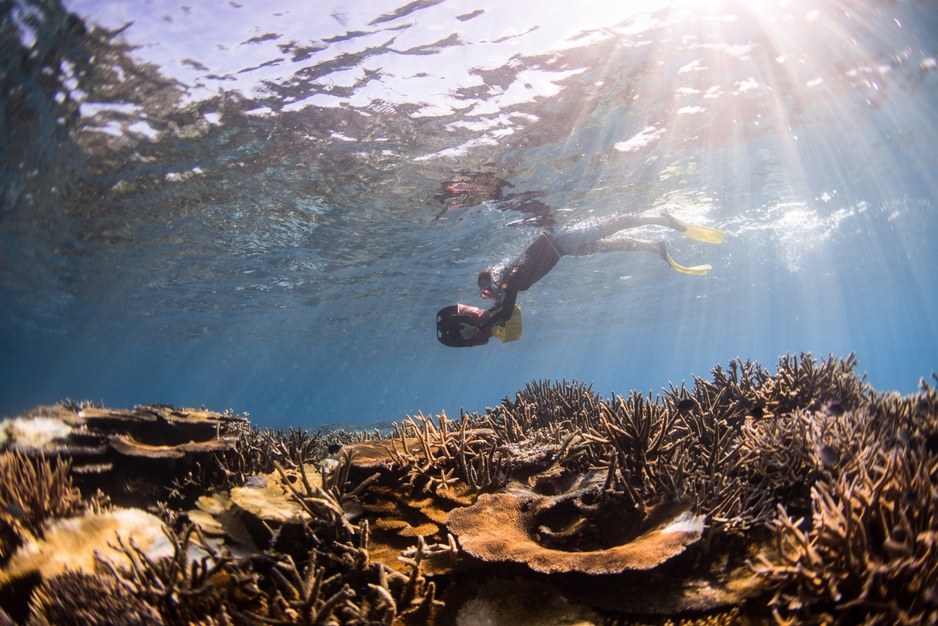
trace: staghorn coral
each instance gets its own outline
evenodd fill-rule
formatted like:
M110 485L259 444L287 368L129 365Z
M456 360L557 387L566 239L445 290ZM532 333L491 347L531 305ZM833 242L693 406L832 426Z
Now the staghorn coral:
M426 623L437 604L434 584L421 575L421 561L428 548L418 541L418 548L408 562L411 569L410 576L392 571L382 564L369 562L364 548L348 545L341 547L347 557L336 560L336 554L318 549L311 550L305 557L301 568L290 555L280 555L269 570L269 602L264 612L246 611L237 615L254 623L277 624L382 624L414 622Z
M350 520L355 517L360 508L357 498L359 493L378 477L377 473L366 479L353 489L349 489L349 456L345 451L342 462L336 464L330 471L321 473L321 482L311 481L304 465L298 466L299 488L288 476L286 472L279 464L275 464L275 468L282 479L282 483L289 491L293 500L309 515L311 524L317 529L328 529L341 530L339 536L345 539L353 537L357 530Z
M30 616L26 626L110 626L116 624L131 626L161 626L165 623L159 613L148 603L132 593L113 577L89 574L81 572L68 571L42 583L30 600Z
M587 428L592 424L602 399L590 386L575 381L571 382L563 381L552 383L548 381L531 382L522 390L516 393L514 400L504 399L500 407L491 414L497 430L501 430L508 441L522 441L543 429L553 433L553 439L563 439L563 433Z
M709 422L709 429L720 441L711 441L711 451L689 448L695 460L689 470L694 473L693 492L699 503L699 510L708 514L713 524L727 530L743 531L770 523L780 501L805 506L808 486L813 475L818 444L811 441L816 414L836 403L840 415L845 407L855 407L869 400L871 391L854 372L856 360L853 355L842 361L831 357L820 365L808 354L799 359L788 355L779 360L778 373L773 376L756 363L732 361L728 375L719 367L713 369L713 383L697 379L693 396L695 408L691 412L694 420Z
M273 473L275 462L292 468L317 461L325 457L322 436L320 432L311 435L308 431L291 428L288 435L281 429L275 431L268 429L263 430L251 429L242 433L237 450L241 461L240 466L244 474L265 473Z
M395 423L395 435L390 438L390 453L401 467L408 467L408 481L411 487L418 487L430 492L434 491L437 485L442 485L444 489L454 484L453 473L457 473L459 479L475 490L492 490L503 486L509 472L510 461L508 451L498 447L500 439L494 429L486 428L471 416L466 415L460 420L458 429L454 428L443 413L439 416L439 427L434 426L433 419L419 414L415 417L408 417L399 432ZM402 450L396 449L398 440Z
M276 431L269 429L244 428L238 434L238 441L234 449L216 460L217 467L224 475L226 479L224 486L233 487L243 485L248 476L270 474L274 472L277 464L288 469L296 469L304 465L319 464L344 446L379 439L376 433L334 431L324 436L320 430L313 434L308 431L291 428L288 435L281 428Z
M776 377L750 362L732 361L728 373L715 367L713 384L698 379L693 394L672 387L662 400L635 393L608 401L597 396L590 387L574 383L533 383L484 415L465 415L455 424L441 414L438 425L425 416L409 417L383 446L372 444L353 447L372 460L370 467L399 468L407 474L405 486L438 495L462 494L456 504L472 503L475 494L500 489L511 480L527 481L547 495L569 478L597 468L607 472L603 492L609 501L627 499L640 508L655 498L692 499L696 513L707 515L711 527L742 532L773 520L776 504L804 485L805 467L814 468L816 455L802 426L814 417L773 412L829 407L836 397L838 413L868 399L869 392L853 372L855 360L838 361L832 358L819 365L809 356L782 358Z
M456 428L442 416L438 427L425 417L409 418L388 447L395 466L408 467L405 485L433 493L440 488L473 492L486 492L460 460L500 459L502 469L495 488L518 481L533 488L535 493L550 496L569 488L574 478L598 470L605 473L601 491L593 491L593 504L568 518L569 528L555 529L541 525L538 536L528 528L517 537L530 545L580 536L574 529L593 524L613 502L630 502L639 512L661 497L674 502L690 497L694 512L707 518L706 545L734 546L732 536L755 539L774 527L780 505L795 512L810 509L812 486L830 472L875 466L876 441L917 441L926 447L936 439L934 419L922 415L935 404L931 395L898 405L877 395L855 373L856 359L816 361L809 355L782 357L775 375L750 362L732 361L727 371L715 367L713 383L697 379L693 392L672 387L662 400L634 393L608 401L595 396L587 386L535 383L484 415L464 415ZM452 509L448 526L471 553L476 551L471 527L483 524L483 516L461 525L466 509ZM500 534L527 514L517 512L505 518ZM484 432L486 437L475 442L455 436L460 432ZM506 560L505 545L494 552L487 558ZM732 562L738 565L747 553L737 547Z
M756 362L737 360L730 362L728 373L717 365L711 372L713 380L707 381L695 376L694 399L713 408L719 407L724 416L739 415L758 418L789 413L799 409L815 411L835 404L843 409L856 407L866 401L871 391L862 378L856 376L855 369L858 363L854 353L842 360L831 357L819 363L810 354L790 355L781 356L774 376Z
M3 479L0 483L0 558L5 558L23 539L42 535L42 526L47 519L64 518L80 514L85 506L77 489L73 486L67 461L52 461L43 456L30 458L19 452L15 451L0 454L0 475Z
M333 623L333 614L356 595L347 584L342 584L338 590L324 597L324 589L337 581L335 576L326 580L325 568L317 567L315 563L315 553L312 553L305 571L302 575L289 555L276 564L271 571L276 584L277 590L270 607L269 616L249 614L251 618L267 624L298 624L310 626Z
M117 537L118 547L129 565L120 568L110 560L100 559L101 565L135 598L154 608L166 624L188 624L200 619L224 620L229 606L242 610L257 610L266 606L266 599L257 587L257 576L246 567L247 562L236 562L231 556L216 549L200 535L195 525L187 525L179 534L170 528L164 529L164 535L171 545L172 553L154 557L140 547L133 537Z
M777 618L845 624L862 623L932 623L938 620L938 493L934 484L938 478L938 456L925 443L938 426L934 391L923 382L923 392L918 399L879 398L873 405L891 405L893 415L904 415L914 432L908 433L902 421L882 420L880 412L856 411L839 417L842 433L835 441L855 445L829 470L822 470L811 488L811 509L809 518L794 520L782 505L774 525L778 543L773 554L762 554L755 569L759 577L769 581L774 592L772 603Z

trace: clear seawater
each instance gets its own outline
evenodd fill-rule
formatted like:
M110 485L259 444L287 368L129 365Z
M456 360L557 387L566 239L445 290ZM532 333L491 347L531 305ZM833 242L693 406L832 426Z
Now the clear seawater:
M119 407L155 402L248 412L257 427L368 425L417 413L481 411L536 379L579 379L605 395L691 383L738 356L773 366L786 353L859 357L860 371L877 390L911 393L938 368L936 165L938 161L938 5L928 0L623 0L574 3L551 0L321 0L311 1L17 0L0 4L3 115L0 119L0 416L69 398ZM729 232L723 246L701 244L656 227L632 235L665 240L678 263L713 265L708 277L680 275L652 255L632 252L566 259L522 297L524 339L469 349L448 349L435 340L434 313L456 301L482 307L475 284L478 270L518 255L543 227L622 213L655 214L663 211ZM473 181L482 191L459 195L446 192L446 181Z

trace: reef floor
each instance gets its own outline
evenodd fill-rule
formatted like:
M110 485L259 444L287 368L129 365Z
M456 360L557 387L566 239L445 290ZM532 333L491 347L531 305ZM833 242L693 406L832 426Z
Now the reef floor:
M936 623L938 619L938 394L926 379L912 396L876 392L856 372L856 358L818 360L804 354L781 358L774 374L758 364L737 360L686 387L670 385L659 394L601 397L584 383L536 381L482 414L408 416L386 433L258 430L244 416L156 404L120 410L67 401L4 420L0 429L0 624L502 624L511 626L558 624Z

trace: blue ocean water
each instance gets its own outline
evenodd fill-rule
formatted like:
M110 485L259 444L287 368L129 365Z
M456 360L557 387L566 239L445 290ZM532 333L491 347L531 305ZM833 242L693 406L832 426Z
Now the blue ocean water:
M70 397L117 407L154 402L248 412L257 426L368 425L412 414L485 410L533 379L579 379L605 395L680 386L739 356L771 367L786 353L857 354L861 371L878 390L911 393L938 368L936 161L938 94L938 11L930 1L697 0L583 3L392 0L263 3L91 0L2 3L0 163L4 194L0 206L0 416ZM475 284L478 271L518 255L543 228L625 213L656 215L663 211L729 233L722 246L696 242L655 226L628 234L650 240L664 238L678 263L713 265L705 278L678 274L653 255L621 252L566 259L519 299L525 323L522 341L463 349L446 348L435 340L434 313L455 302L484 306Z

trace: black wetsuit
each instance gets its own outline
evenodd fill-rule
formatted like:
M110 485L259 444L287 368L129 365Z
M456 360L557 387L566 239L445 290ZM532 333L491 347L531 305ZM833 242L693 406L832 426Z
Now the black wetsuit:
M500 310L488 318L479 328L484 331L493 326L505 323L511 318L519 291L525 291L542 278L555 266L563 254L550 235L543 232L521 255L505 268L497 279L504 293Z

